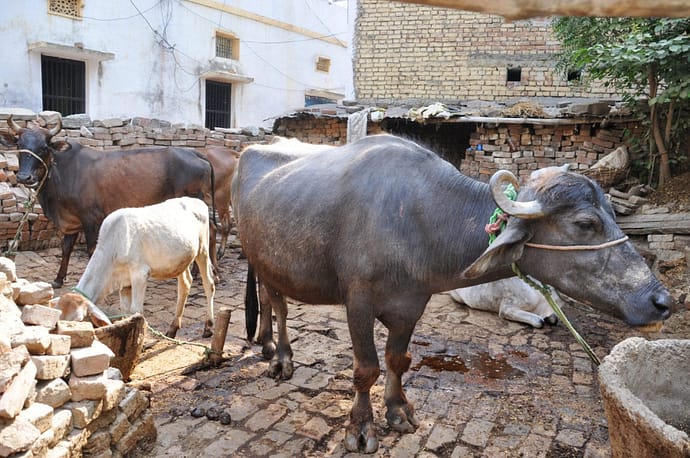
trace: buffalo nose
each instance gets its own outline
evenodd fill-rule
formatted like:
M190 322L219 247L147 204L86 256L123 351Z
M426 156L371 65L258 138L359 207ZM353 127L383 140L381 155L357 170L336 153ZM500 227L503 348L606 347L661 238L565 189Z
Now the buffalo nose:
M665 290L663 290L656 293L653 298L653 302L658 311L661 313L662 319L665 319L669 317L671 313L671 309L673 305L673 300L669 292Z

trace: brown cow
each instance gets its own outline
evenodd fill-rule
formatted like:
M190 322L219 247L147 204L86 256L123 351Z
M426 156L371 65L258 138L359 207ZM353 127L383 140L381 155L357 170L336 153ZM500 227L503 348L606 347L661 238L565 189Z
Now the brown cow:
M230 187L232 178L240 153L227 147L217 146L209 146L205 148L198 148L196 149L206 156L212 165L214 170L214 180L215 190L214 197L220 225L221 240L218 249L217 258L220 259L224 254L232 225Z
M9 115L7 121L11 132L0 132L0 144L18 147L19 161L18 182L38 190L38 198L45 214L64 235L60 268L53 283L53 287L61 287L64 282L70 257L79 232L84 231L89 256L94 251L100 226L104 218L116 209L127 207L139 207L161 202L173 197L188 196L202 198L213 207L214 179L212 165L203 155L193 149L169 147L158 147L104 152L86 147L71 141L50 141L62 129L60 121L50 130L36 125L22 129ZM211 235L210 246L213 266L216 266L215 247L215 225L211 224L210 231Z

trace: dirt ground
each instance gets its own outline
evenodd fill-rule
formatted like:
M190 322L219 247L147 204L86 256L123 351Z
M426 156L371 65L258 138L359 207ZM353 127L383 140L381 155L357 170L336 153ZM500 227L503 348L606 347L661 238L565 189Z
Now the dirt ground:
M402 380L409 398L414 402L421 425L416 433L403 435L390 431L383 416L383 375L371 392L381 444L376 456L491 456L610 457L606 422L594 368L562 324L538 330L499 319L496 315L457 306L447 294L434 295L411 340L412 367ZM263 376L268 364L261 357L261 348L245 341L243 306L246 266L235 246L220 262L222 281L217 285L216 310L224 308L232 311L221 365L210 367L203 353L212 340L201 338L206 304L201 285L194 284L178 339L191 344L178 345L148 331L141 359L132 376L132 383L151 391L151 405L159 431L158 441L135 452L134 457L179 456L348 456L341 444L352 397L351 347L343 307L291 304L288 324L295 354L295 377L289 382L274 381ZM685 264L658 274L677 302L675 312L660 332L647 335L626 327L619 321L582 306L569 306L565 313L601 359L620 341L631 336L690 339L690 274ZM172 318L176 292L175 281L151 282L147 292L145 316L152 329L165 331ZM31 280L50 281L57 270L59 250L17 256L17 274ZM75 284L88 259L82 249L75 253L65 288L56 292L57 296ZM382 364L386 330L377 324L376 340ZM104 308L111 313L117 313L117 294L108 297ZM682 195L690 205L690 197L681 185L671 199Z

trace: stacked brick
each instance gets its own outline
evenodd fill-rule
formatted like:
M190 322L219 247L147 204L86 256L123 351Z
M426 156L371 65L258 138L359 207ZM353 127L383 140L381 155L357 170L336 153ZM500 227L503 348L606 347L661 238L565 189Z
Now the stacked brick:
M491 175L500 169L508 169L521 179L530 174L533 170L554 165L570 164L572 170L587 170L597 161L620 145L629 145L629 134L638 130L640 125L633 121L623 121L602 127L596 123L569 123L566 119L552 124L478 124L470 139L470 147L466 152L460 168L463 173L487 182Z
M70 138L86 146L105 151L112 150L156 146L174 146L199 148L209 145L219 145L238 151L253 143L264 143L271 140L272 135L259 128L210 130L199 126L175 124L160 120L145 118L115 118L91 121L86 115L77 115L63 118L63 130L56 139ZM60 246L61 238L52 222L46 216L35 198L33 204L27 205L35 193L17 184L16 173L20 165L16 152L0 145L0 237L0 250L4 251L10 247L9 243L16 238L18 243L12 250L36 250ZM35 117L14 116L14 120L22 127L29 120L35 120ZM0 122L0 129L7 130L7 124L3 118Z
M343 145L347 142L347 117L333 117L316 115L309 113L299 113L294 115L279 118L274 122L273 130L276 135L291 138L295 138L303 142L317 144L324 144L336 146ZM367 130L368 135L378 134L383 132L379 123L368 123Z
M6 258L0 258L0 327L4 330L0 337L0 457L47 457L51 458L89 456L107 457L124 456L142 442L155 438L156 432L153 416L149 410L149 396L142 391L125 385L118 370L109 367L113 352L96 339L93 327L89 322L60 321L60 311L46 306L53 293L49 284L41 282L34 284L16 279L14 264Z

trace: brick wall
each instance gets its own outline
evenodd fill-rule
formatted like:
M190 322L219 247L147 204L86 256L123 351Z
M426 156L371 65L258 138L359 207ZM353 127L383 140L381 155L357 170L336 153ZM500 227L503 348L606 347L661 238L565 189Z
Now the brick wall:
M105 151L112 150L156 146L202 147L208 145L220 145L238 151L250 144L269 141L272 137L260 129L225 129L211 130L198 126L172 125L164 121L144 118L96 120L84 128L73 124L74 120L66 118L62 121L64 129L56 138L76 140L84 145ZM30 192L22 186L17 186L16 173L19 167L17 155L13 150L0 145L0 251L5 251L17 234L20 223L24 219L21 232L18 237L18 250L43 249L61 245L61 238L52 222L46 218L37 200L25 215L26 203L30 198ZM20 116L13 119L22 127L27 123ZM7 130L7 124L4 119L0 121L0 129Z
M395 2L385 2L377 0L360 0L355 34L354 77L356 98L360 103L385 105L403 101L415 103L432 100L455 104L459 100L501 100L519 97L611 97L615 95L600 84L582 86L577 82L568 82L554 70L554 54L559 48L558 42L552 35L548 21L535 20L508 22L500 17L455 10ZM520 82L506 82L508 67L521 68Z

